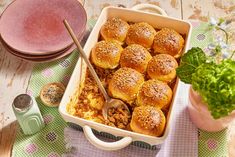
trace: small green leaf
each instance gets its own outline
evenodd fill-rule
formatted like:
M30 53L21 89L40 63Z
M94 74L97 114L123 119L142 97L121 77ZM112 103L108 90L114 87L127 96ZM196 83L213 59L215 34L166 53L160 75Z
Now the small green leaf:
M191 80L192 75L195 71L198 66L206 62L206 56L202 49L198 47L194 47L187 52L187 53L182 56L180 65L176 70L177 75L181 80L182 81L189 84L191 83L192 79Z
M225 19L223 18L219 18L218 26L219 25L220 26L224 21L225 23Z
M215 50L216 54L219 54L222 50L221 46L220 45L216 45Z

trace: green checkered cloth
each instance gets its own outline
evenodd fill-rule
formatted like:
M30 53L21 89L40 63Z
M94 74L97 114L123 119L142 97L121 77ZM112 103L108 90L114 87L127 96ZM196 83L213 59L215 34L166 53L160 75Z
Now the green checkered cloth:
M27 93L35 97L46 125L44 129L37 133L33 135L24 135L21 129L18 129L13 149L12 155L15 157L33 156L38 157L46 156L51 157L56 157L62 155L66 151L65 147L64 138L64 134L63 136L64 129L67 125L58 112L58 108L44 106L39 97L41 87L50 82L61 82L66 85L69 79L74 67L76 61L78 57L78 53L74 52L68 57L51 63L37 64L33 69L32 78L31 76L29 87Z
M13 147L12 154L13 157L23 157L27 156L40 157L58 157L65 153L66 151L64 140L64 129L67 125L65 121L61 117L58 111L58 108L51 108L43 105L39 97L40 90L42 87L44 85L51 82L62 82L65 86L69 79L78 58L78 53L74 52L72 54L62 59L50 63L36 64L32 72L32 76L30 80L28 91L27 93L35 97L44 119L46 125L44 129L37 133L33 135L24 135L20 127L17 132L16 139ZM199 131L199 140L198 145L199 151L198 153L199 157L223 157L228 156L227 143L227 131L225 130L220 132L214 133L208 133L203 131ZM211 33L205 31L206 24L193 23L194 28L192 33L191 42L192 47L196 46L204 48L211 42L212 38ZM94 25L95 21L93 20L88 21L90 29Z

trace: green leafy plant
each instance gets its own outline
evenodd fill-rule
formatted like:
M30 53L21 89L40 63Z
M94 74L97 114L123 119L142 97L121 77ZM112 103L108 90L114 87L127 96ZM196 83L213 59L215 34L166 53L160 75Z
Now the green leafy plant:
M212 62L208 62L205 54L202 49L198 48L193 48L186 53L186 54L182 56L181 61L181 65L177 68L176 72L178 77L184 82L192 85L192 88L199 93L208 106L209 111L210 111L212 116L216 119L226 116L234 110L235 110L235 63L232 59L228 59L224 60L218 64Z

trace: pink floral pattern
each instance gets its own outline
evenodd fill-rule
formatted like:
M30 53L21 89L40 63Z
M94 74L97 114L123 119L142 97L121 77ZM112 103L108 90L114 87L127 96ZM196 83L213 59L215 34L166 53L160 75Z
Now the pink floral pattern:
M31 155L35 153L36 151L37 153L38 147L35 143L30 143L24 147L26 148L24 149L27 154Z
M50 114L47 114L43 116L44 122L46 124L47 124L53 121L54 117L54 116Z
M196 21L190 21L190 22L194 28L201 26L200 25L200 23Z
M51 68L47 68L43 70L42 73L43 76L48 78L52 76L53 76L54 72Z
M211 138L207 140L207 146L209 150L213 150L212 151L217 149L218 145L218 141L212 138Z

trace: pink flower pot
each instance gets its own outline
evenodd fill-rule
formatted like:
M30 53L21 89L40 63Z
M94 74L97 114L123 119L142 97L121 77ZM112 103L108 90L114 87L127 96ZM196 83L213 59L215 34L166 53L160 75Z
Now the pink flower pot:
M235 114L234 110L230 115L218 119L214 119L211 115L210 111L208 110L207 106L202 100L201 96L195 91L190 86L189 97L189 103L188 108L191 120L198 128L204 130L204 131L213 132L221 131L222 130L229 126L231 123L235 118Z

